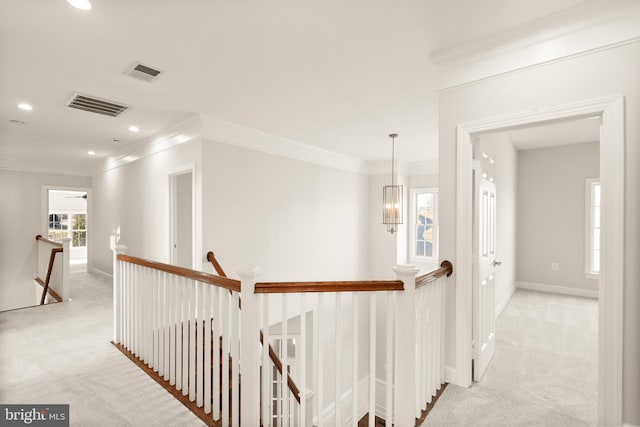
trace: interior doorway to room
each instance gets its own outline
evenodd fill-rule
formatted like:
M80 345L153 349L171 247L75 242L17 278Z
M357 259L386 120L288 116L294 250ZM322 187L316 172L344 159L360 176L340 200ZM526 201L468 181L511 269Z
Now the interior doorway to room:
M600 116L473 135L474 176L473 265L473 380L481 385L491 384L499 391L502 384L510 384L504 391L530 395L526 405L542 406L594 425L597 421L597 378L599 238ZM496 357L487 370L488 361L495 350ZM539 400L535 390L542 392L546 397ZM558 394L558 384L565 385Z
M601 201L600 208L601 222L600 261L598 314L598 425L617 425L621 423L622 411L622 339L624 248L624 97L612 96L548 108L543 108L460 124L457 128L456 159L456 259L458 264L456 279L456 384L468 387L472 382L472 312L471 308L473 265L472 246L472 162L472 135L569 120L575 120L590 117L599 117L601 121L599 151L600 157Z
M171 234L170 243L171 263L186 268L194 268L194 251L193 190L193 172L190 170L170 175L170 214Z
M48 189L47 194L47 237L52 240L70 239L70 272L87 271L89 218L88 211L88 190Z

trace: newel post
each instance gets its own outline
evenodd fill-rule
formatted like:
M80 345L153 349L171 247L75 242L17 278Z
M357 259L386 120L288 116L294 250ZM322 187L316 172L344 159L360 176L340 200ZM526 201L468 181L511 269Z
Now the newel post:
M113 252L113 342L117 344L122 343L121 330L122 308L121 306L122 302L121 298L124 286L123 279L123 275L118 262L117 258L119 254L124 254L127 248L125 245L117 244L115 236L111 236L110 247Z
M394 396L395 407L393 424L399 426L411 426L415 425L417 388L416 381L417 370L415 353L416 349L416 321L415 278L419 271L415 266L407 265L398 265L393 268L397 279L404 283L404 291L398 292L395 311L395 336L396 342L394 359L395 363L395 373Z
M242 425L251 426L260 426L260 340L258 299L254 292L257 277L261 272L260 268L241 271L237 273L241 279L241 287L240 334L241 345L240 356L242 383L240 399L241 403L241 415Z
M70 246L71 238L62 238L61 240L63 247L62 257L61 284L61 297L63 301L68 301L70 297Z

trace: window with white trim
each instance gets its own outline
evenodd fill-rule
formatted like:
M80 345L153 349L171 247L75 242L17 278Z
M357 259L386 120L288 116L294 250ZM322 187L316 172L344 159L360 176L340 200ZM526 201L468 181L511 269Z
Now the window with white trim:
M587 277L598 278L600 271L600 231L601 219L600 215L601 197L601 187L599 178L586 179L585 190L585 208L586 212L585 221L585 270Z
M410 256L415 259L432 259L437 258L438 248L438 230L437 211L438 191L434 188L411 189L411 212L410 243L411 247Z

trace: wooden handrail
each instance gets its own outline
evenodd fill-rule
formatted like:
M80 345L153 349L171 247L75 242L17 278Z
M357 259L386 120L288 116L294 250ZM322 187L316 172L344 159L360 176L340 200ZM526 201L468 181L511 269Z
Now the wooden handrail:
M386 280L384 281L334 281L312 282L260 282L255 284L255 293L290 293L313 292L339 292L390 291L404 291L404 283L399 280Z
M269 342L268 349L269 357L281 376L283 375L283 365L270 343ZM288 372L287 373L287 383L289 389L293 394L298 403L300 403L300 393L299 389ZM222 268L216 259L213 252L209 251L207 254L207 259L213 266L220 276L226 277L226 275ZM260 330L260 342L264 347L264 338L262 330ZM241 310L241 301L239 298L239 307Z
M415 285L416 289L420 287L424 286L432 282L445 275L450 277L453 272L453 266L451 262L447 260L444 260L439 268L433 270L420 276L416 277L416 283Z
M39 240L54 246L61 248L63 247L63 244L60 242L58 242L42 237L42 235L36 235L36 240Z
M49 285L52 272L56 255L63 252L63 248L53 248L51 250L49 263L45 282L42 284L40 279L39 281L43 286L43 291L41 296L40 305L44 305L47 293L49 290ZM62 300L56 293L52 291L56 298L60 303Z
M216 259L214 253L211 251L209 251L206 256L206 258L213 266L215 270L219 276L227 277L227 276L221 266Z
M119 254L117 257L118 260L176 275L201 282L224 288L231 291L240 292L240 281L193 270L182 267L161 263L123 254Z

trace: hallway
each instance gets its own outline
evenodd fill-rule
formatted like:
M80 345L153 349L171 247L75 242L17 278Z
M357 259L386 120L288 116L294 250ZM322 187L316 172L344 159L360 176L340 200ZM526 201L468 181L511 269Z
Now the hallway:
M468 389L453 385L449 385L427 418L423 426L595 426L597 422L598 300L523 290L517 290L496 322L496 352L482 380Z
M109 279L86 273L71 274L72 297L73 301L0 313L0 402L20 404L70 404L70 424L80 426L199 426L203 423L115 348L111 345L112 333L112 287Z

